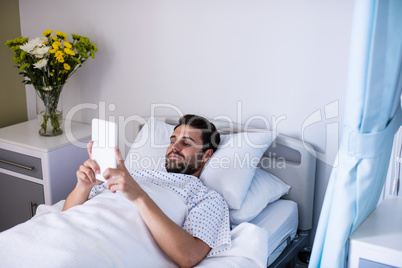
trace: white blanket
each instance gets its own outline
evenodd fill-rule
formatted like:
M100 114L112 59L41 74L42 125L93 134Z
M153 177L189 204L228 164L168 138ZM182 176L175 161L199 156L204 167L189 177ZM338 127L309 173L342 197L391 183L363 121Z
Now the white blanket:
M121 193L113 194L109 192L102 194L98 197L88 201L85 205L72 208L65 212L52 212L48 213L47 208L42 208L38 215L28 221L0 234L0 257L1 267L107 267L177 267L174 263L162 252L151 235L134 204L127 200Z
M242 223L231 231L232 241L232 245L231 249L220 254L203 260L197 267L199 268L204 267L232 268L236 267L241 268L248 267L246 268L255 267L263 268L267 267L268 251L268 232L264 229L250 223Z
M51 206L42 205L38 208L37 215L32 219L9 230L0 233L0 266L9 268L18 267L139 267L177 267L159 248L140 216L134 204L126 199L121 193L104 192L98 197L88 201L85 205L72 208L65 212L61 212L63 201ZM232 233L232 249L217 256L206 259L200 263L198 267L236 267L231 264L235 264L243 268L245 263L249 267L264 267L267 259L267 232L253 224L241 224ZM186 214L177 206L172 206L182 212L170 211L162 206L163 194L150 191L156 203L178 224ZM171 195L168 202L178 202Z

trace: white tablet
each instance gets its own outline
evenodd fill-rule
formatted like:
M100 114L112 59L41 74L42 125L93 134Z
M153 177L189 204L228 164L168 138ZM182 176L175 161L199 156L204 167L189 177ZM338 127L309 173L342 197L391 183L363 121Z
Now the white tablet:
M117 158L116 154L115 149L118 143L118 138L117 123L96 118L92 120L92 139L93 143L92 150L92 159L97 163L100 168L100 174L96 174L96 179L105 182L106 180L102 175L107 168L117 168Z

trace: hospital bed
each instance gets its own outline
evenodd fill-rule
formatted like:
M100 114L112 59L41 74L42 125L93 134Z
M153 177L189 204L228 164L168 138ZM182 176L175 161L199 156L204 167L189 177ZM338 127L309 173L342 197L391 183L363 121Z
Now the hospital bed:
M244 190L246 194L245 201L249 196L253 198L262 194L263 200L253 201L246 213L242 210L245 200L237 208L231 205L232 197L228 197L232 231L232 249L204 260L196 267L281 267L297 257L298 252L308 244L312 221L316 158L312 147L305 142L279 134L273 133L269 148L260 156L257 171L252 166L253 178L250 184ZM67 212L76 214L80 219L75 222L63 219L64 214L60 212L63 205L63 200L52 206L42 205L38 207L37 215L32 219L0 234L0 259L8 261L8 267L21 267L30 255L33 259L40 253L50 259L44 267L53 267L54 263L63 258L58 267L89 267L141 267L130 254L131 241L126 242L132 232L132 226L114 223L117 217L127 217L124 207L131 205L122 199L122 206L113 214L99 215L95 213L82 215L75 211ZM126 156L126 167L131 159L130 152L140 152L149 145L140 144L141 138L148 135L154 139L156 135L166 141L166 135L170 136L173 125L177 124L177 118L160 117L140 120L134 130L139 132L131 150ZM245 128L244 126L222 121L213 121L224 139L228 140L242 133L263 133L267 130ZM85 239L85 245L75 245L77 237L66 230L67 242L59 243L58 238L52 236L55 230L68 226L74 225ZM148 133L144 133L151 119L157 122L158 127ZM106 234L109 230L113 235L112 241L105 240L102 233L95 231L103 229ZM8 257L14 254L19 257L21 252L25 252L26 258L13 259ZM167 148L156 143L157 153L163 153ZM139 253L146 246L138 245L134 252ZM120 255L115 248L128 253ZM278 192L266 196L273 189ZM240 173L247 167L234 171ZM101 220L91 221L91 217ZM46 240L51 244L40 243ZM156 156L153 150L150 156ZM223 188L223 197L227 194ZM257 202L261 208L256 209ZM269 178L269 184L264 179ZM265 188L260 185L270 185ZM252 210L252 215L246 215ZM36 266L31 262L31 267ZM237 184L232 186L239 188ZM170 267L167 263L164 267ZM125 231L129 227L129 232ZM83 255L82 250L86 250Z

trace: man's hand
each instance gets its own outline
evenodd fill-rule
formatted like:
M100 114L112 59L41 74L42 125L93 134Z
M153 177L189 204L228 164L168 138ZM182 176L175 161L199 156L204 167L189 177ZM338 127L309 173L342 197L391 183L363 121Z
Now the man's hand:
M84 188L82 189L87 189L91 190L94 185L102 183L101 181L97 180L96 181L95 174L99 174L100 170L99 166L97 164L94 160L90 159L92 158L92 151L93 141L89 141L91 142L88 142L87 147L88 154L90 158L81 165L79 169L76 173L77 179L77 186Z
M134 202L137 198L145 193L142 189L129 173L125 166L124 161L118 148L116 146L115 150L117 158L117 169L107 168L103 175L107 180L107 186L108 190L114 193L118 191L122 192L127 199Z
M91 159L92 153L92 147L93 143L91 140L87 145L88 154L90 158L81 165L76 173L77 179L77 183L74 189L67 198L63 207L63 211L64 211L74 206L82 204L87 201L90 192L93 186L102 182L95 179L95 173L99 173L100 171L99 167L96 162Z

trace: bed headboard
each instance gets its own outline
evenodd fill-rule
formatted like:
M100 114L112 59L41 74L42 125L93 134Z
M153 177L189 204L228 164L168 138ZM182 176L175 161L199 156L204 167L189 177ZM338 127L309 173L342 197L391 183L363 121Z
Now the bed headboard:
M313 208L315 184L316 156L313 152L315 152L311 145L296 139L280 134L279 134L273 144L268 149L262 159L260 167L282 179L286 183L291 186L289 193L282 198L295 201L298 205L299 219L298 229L303 231L312 229L313 215ZM284 161L283 166L278 164L272 163L279 160Z
M278 177L286 183L291 186L289 193L281 198L292 200L298 204L299 220L298 230L304 231L312 229L313 213L313 209L315 182L316 158L315 151L310 145L303 141L280 134L278 134L277 138L267 150L261 160L260 167ZM257 132L262 130L255 128L246 128L243 125L230 123L226 121L211 120L221 134L244 132ZM159 120L169 124L176 125L178 121L179 117L155 117Z

